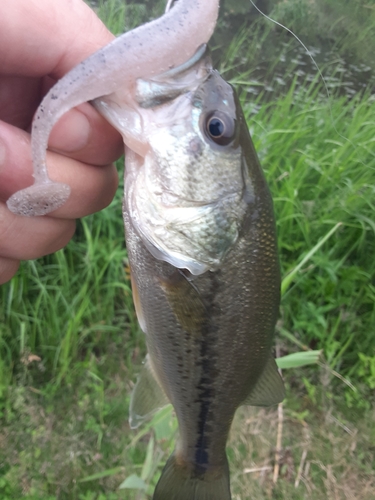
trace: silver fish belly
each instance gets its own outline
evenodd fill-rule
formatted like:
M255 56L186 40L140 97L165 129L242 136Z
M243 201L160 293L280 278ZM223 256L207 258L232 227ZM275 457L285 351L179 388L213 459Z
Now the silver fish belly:
M271 350L280 297L280 279L272 201L235 92L212 67L208 57L202 48L194 58L180 67L147 81L137 81L136 104L128 103L121 108L104 99L95 104L116 127L133 136L134 150L126 149L126 161L124 217L135 304L140 325L145 333L149 354L132 397L129 421L134 428L157 408L170 401L175 409L179 426L179 437L175 451L168 461L154 493L154 500L227 500L231 498L225 445L236 409L243 404L272 406L284 398L284 390Z

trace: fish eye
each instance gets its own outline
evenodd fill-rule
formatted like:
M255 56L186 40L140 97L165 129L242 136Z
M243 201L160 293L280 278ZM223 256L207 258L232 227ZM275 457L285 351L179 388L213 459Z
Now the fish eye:
M220 111L215 111L206 116L205 122L205 130L206 136L217 144L222 146L227 145L234 139L235 135L235 120L227 114Z

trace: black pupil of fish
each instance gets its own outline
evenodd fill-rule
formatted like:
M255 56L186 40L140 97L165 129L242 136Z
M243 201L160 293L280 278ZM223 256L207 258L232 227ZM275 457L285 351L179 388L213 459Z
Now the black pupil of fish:
M225 130L225 126L222 120L218 118L214 117L212 118L211 118L208 124L208 131L210 135L214 138L219 138L224 135Z

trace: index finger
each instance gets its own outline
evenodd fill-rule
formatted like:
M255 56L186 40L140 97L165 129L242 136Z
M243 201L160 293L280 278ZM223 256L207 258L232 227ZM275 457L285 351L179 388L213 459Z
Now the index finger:
M111 41L115 38L89 7L81 0L12 0L0 2L0 47L7 47L4 51L0 51L0 67L3 74L38 76L50 75L54 78L58 79L74 66L94 52Z

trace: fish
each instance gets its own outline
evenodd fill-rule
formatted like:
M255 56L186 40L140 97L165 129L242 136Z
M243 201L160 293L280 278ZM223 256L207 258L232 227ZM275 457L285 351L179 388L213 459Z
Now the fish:
M153 500L231 500L229 470L225 447L233 418L240 405L269 406L281 402L286 394L272 352L272 345L280 298L280 274L272 199L235 90L213 68L206 45L202 45L193 57L183 64L152 78L136 80L135 103L120 95L98 98L94 105L125 137L125 161L125 191L123 211L134 301L139 324L145 334L148 353L131 398L130 409L130 427L136 428L155 411L168 403L172 404L178 421L179 435L175 450L167 462L155 489Z

